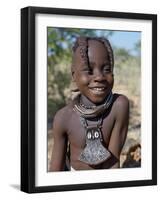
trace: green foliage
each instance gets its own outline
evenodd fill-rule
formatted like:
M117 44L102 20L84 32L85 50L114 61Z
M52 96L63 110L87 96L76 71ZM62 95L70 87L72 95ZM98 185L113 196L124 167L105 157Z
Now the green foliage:
M134 96L139 96L140 94L140 77L141 73L140 64L140 59L137 57L133 56L129 56L129 58L125 60L123 61L125 62L121 62L116 65L115 66L115 84L115 88L119 87L118 88L118 93L120 89L122 87L126 93L129 97L130 98L132 98Z
M137 53L140 58L141 54L141 41L139 40L135 45L134 49Z
M114 54L114 59L116 68L117 67L119 67L121 63L124 63L130 56L130 54L126 49L122 48L113 48Z

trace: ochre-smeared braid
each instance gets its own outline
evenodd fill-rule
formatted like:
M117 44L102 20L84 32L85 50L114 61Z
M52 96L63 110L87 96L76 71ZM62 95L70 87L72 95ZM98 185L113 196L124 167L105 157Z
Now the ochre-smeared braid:
M101 42L105 47L107 51L109 60L110 62L111 68L113 71L114 64L114 60L113 51L109 41L106 39L102 37L78 37L73 47L73 51L74 53L79 46L80 48L80 54L82 58L86 65L87 63L87 66L89 62L88 57L88 40L95 40Z
M103 38L98 38L97 40L102 42L106 48L107 50L110 63L112 69L113 71L114 64L114 60L113 51L110 43L107 39Z
M80 53L82 60L83 58L84 63L88 65L88 38L86 37L79 37L76 41L73 47L73 49L74 53L79 46L80 48Z

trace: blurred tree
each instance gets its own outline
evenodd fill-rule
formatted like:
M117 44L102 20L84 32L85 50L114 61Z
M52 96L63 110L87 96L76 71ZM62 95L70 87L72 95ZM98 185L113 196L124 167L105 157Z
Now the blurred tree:
M134 47L134 49L136 53L140 58L141 56L141 40L138 40L138 43L137 41Z
M121 67L122 64L128 59L130 59L128 58L132 55L130 55L130 51L127 50L123 48L119 48L115 47L112 49L114 50L114 54L115 66L117 67Z

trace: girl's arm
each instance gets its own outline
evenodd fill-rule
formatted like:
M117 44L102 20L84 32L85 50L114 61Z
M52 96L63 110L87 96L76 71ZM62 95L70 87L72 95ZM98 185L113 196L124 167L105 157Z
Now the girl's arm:
M53 123L53 137L54 143L53 147L51 160L50 165L50 171L63 171L65 167L66 156L67 148L67 136L65 130L65 124L63 122L63 116L61 111L60 111L55 115Z

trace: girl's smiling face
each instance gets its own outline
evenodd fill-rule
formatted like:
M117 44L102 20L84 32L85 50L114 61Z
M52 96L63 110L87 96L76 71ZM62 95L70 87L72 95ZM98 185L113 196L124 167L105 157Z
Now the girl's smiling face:
M86 55L88 62L84 62L84 60L81 56L80 51L80 47L77 48L74 54L73 61L73 69L72 73L73 79L76 83L79 90L80 90L81 94L85 96L91 101L96 104L102 103L105 99L106 97L112 89L114 80L113 77L112 66L110 66L109 56L106 48L102 42L95 40L88 40L88 44L87 55Z

